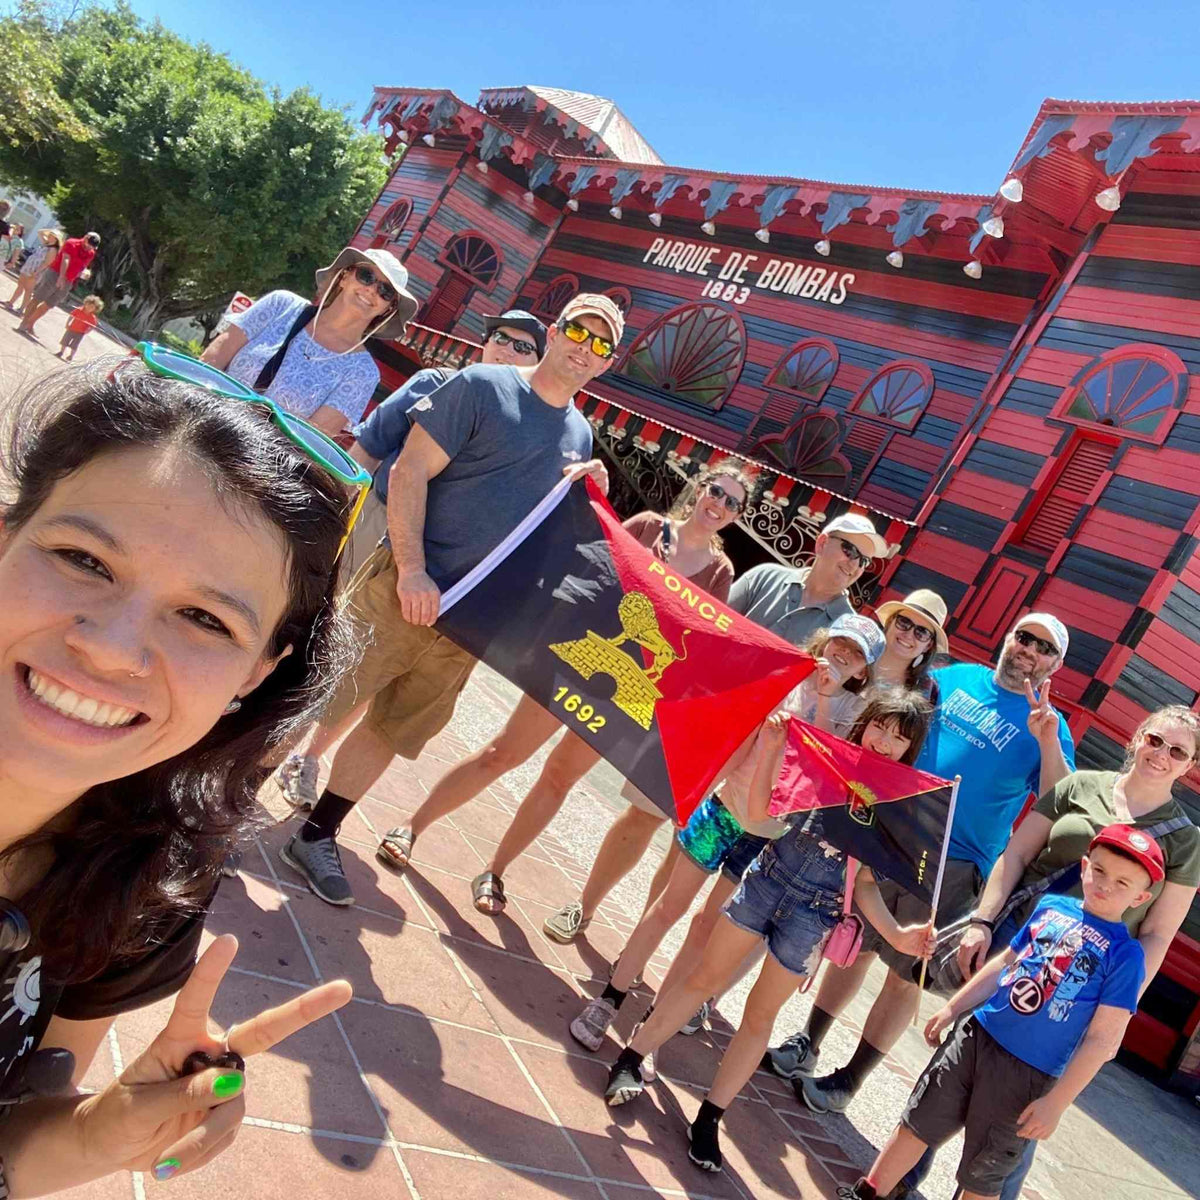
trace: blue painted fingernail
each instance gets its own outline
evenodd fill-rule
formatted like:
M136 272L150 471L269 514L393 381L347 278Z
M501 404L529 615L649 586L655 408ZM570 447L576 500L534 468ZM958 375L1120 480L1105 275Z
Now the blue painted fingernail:
M181 1169L181 1163L179 1159L175 1158L166 1158L153 1167L152 1173L156 1181L166 1181L173 1177Z

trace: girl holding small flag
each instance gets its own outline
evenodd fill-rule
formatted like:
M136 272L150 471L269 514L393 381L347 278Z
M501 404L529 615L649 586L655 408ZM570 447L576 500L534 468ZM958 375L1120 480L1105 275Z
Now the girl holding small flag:
M759 940L765 942L769 952L745 1007L742 1022L722 1061L708 1096L689 1129L689 1158L704 1170L719 1171L723 1165L718 1136L719 1119L760 1063L780 1007L795 990L798 982L815 974L832 931L843 915L848 863L842 851L823 840L820 808L793 816L787 832L763 850L724 909L726 919L713 932L698 963L683 982L663 992L655 1008L611 1068L605 1095L610 1105L624 1104L644 1091L643 1060L677 1030L702 998L724 991ZM874 692L847 739L882 757L911 765L929 727L930 708L925 698L911 691L887 689ZM872 873L860 865L850 886L863 913L888 941L910 955L923 956L932 950L936 938L928 925L901 927L883 903ZM753 820L766 817L791 716L781 711L767 722L762 736L772 753L762 755L749 790L748 813Z
M703 800L677 835L672 850L676 859L660 896L647 910L625 945L604 993L590 1001L570 1025L571 1036L588 1050L598 1051L629 990L669 929L683 916L710 876L719 876L703 911L696 917L674 962L687 965L707 942L721 906L737 888L746 869L771 838L781 836L787 827L763 814L751 820L745 799L756 771L764 761L772 781L782 760L782 744L769 748L764 742L765 723L726 764L722 791ZM857 614L847 614L813 636L805 649L819 665L780 705L780 711L794 712L804 720L841 737L848 733L864 703L861 692L885 644L877 623ZM664 991L683 967L673 966L662 986Z

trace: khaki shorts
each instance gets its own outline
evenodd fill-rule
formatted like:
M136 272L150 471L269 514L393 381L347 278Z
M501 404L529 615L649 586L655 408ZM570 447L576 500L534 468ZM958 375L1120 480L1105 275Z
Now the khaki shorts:
M431 627L411 625L402 618L396 593L397 569L389 546L380 546L368 557L347 588L342 600L352 615L371 632L372 639L357 670L335 694L324 721L336 725L364 701L371 701L365 724L400 756L417 759L428 741L449 723L459 696L477 660Z
M35 302L45 304L49 307L53 307L62 303L69 295L72 285L61 281L57 271L46 268L41 273L32 293L32 297Z

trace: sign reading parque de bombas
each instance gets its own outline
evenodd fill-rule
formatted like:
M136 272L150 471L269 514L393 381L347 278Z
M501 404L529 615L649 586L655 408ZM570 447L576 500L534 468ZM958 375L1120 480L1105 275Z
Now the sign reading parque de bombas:
M643 263L659 268L706 278L699 295L743 305L753 292L770 292L841 305L856 275L813 264L732 250L709 244L655 237L643 257Z

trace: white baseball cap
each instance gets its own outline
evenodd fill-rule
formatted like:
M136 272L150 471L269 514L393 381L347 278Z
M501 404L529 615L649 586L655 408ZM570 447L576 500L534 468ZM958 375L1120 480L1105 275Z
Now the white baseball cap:
M860 513L846 512L830 521L821 531L826 534L840 534L848 538L865 538L867 554L875 558L886 558L888 553L888 545L885 539L878 534L870 518Z
M1030 625L1037 625L1043 628L1058 651L1060 658L1065 658L1069 644L1069 637L1067 629L1061 620L1052 614L1041 612L1030 612L1021 617L1015 624L1011 631L1013 633Z

